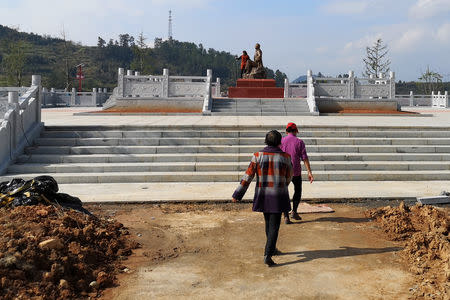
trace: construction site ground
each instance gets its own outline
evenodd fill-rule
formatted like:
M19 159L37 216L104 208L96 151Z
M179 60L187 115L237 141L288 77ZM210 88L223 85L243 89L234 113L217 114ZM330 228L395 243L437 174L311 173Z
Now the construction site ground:
M101 299L276 299L280 298L293 299L407 299L417 297L418 284L424 279L412 273L410 267L400 255L404 242L388 240L379 225L366 217L369 206L398 205L395 201L352 204L330 204L336 213L320 214L302 214L303 220L290 225L281 224L278 246L284 255L274 257L278 267L269 268L262 263L265 239L263 214L252 212L250 203L202 204L164 204L118 205L92 204L85 207L93 212L113 217L128 227L133 236L142 246L124 263L128 268L127 272L119 274L117 287L106 289ZM426 299L441 299L430 293ZM444 208L447 215L450 209Z

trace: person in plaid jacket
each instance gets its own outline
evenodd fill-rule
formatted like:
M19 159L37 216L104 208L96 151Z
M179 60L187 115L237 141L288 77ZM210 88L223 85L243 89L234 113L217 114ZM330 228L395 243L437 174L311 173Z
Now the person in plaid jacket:
M239 185L232 197L234 202L241 201L252 179L256 176L256 184L253 202L253 211L259 212L263 212L265 221L266 241L264 256L264 263L270 266L276 265L271 256L279 254L276 246L282 213L287 213L291 210L288 186L292 179L293 171L290 155L283 152L280 148L282 136L278 131L274 130L266 134L265 142L267 146L259 152L254 153L249 166L241 180Z

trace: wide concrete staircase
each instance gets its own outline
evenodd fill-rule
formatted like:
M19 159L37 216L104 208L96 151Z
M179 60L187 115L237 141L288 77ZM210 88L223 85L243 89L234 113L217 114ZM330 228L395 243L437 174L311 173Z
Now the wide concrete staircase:
M248 98L214 98L212 104L212 109L211 111L213 115L270 115L274 116L285 115L317 115L317 113L310 113L310 111L306 99L292 98L273 98L275 99L265 98L256 99Z
M174 126L168 128L129 126L86 126L46 127L40 138L20 156L15 164L10 166L7 173L0 177L1 182L15 177L30 178L44 174L54 176L59 183L102 183L155 182L238 182L249 162L252 153L262 148L265 134L270 128L261 128ZM302 127L299 135L305 141L316 181L415 181L450 180L450 128L342 127Z

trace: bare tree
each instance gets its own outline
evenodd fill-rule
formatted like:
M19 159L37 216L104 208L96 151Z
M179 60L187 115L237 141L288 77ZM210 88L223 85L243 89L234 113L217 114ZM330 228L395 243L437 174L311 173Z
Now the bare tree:
M443 76L437 72L430 70L429 66L427 66L427 70L418 78L421 82L422 87L425 94L431 94L432 91L438 91L442 86L442 80Z
M64 61L65 81L65 90L69 91L71 86L71 81L70 76L68 48L68 43L66 39L66 35L64 25L63 25L61 33L61 35L63 42L63 53Z
M388 51L387 45L383 44L383 40L379 37L372 47L366 47L366 58L362 59L365 65L365 71L363 72L363 76L370 77L370 75L374 75L375 77L380 73L387 73L390 69L390 61L387 57Z

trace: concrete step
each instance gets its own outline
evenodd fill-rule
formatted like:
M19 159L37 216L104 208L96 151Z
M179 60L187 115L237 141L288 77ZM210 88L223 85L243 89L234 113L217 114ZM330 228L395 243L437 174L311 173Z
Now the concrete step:
M28 147L24 150L26 154L106 154L149 154L172 153L253 153L263 148L263 144L259 145L184 145L183 147L165 146L50 146ZM450 153L450 146L436 145L340 145L310 145L307 151L324 153L328 152L361 153Z
M214 162L218 160L218 155L215 153L187 153L182 155L176 154L136 154L132 155L124 154L100 154L78 155L32 154L34 155L20 155L16 162L20 164L31 163L42 163L46 164L65 163L122 163L155 162ZM356 153L322 153L308 152L308 157L311 162L318 162L322 161L326 162L345 161L418 161L423 162L427 161L446 162L450 161L450 153L431 153L427 154L419 153L368 153L364 154ZM249 162L252 153L220 153L220 162Z
M195 131L191 130L185 131L176 130L158 131L112 131L44 131L41 137L44 138L165 138L170 137L174 138L179 137L256 137L264 137L267 130L235 131ZM324 130L306 131L300 128L299 137L303 139L307 137L352 137L406 138L450 138L450 130L446 131L338 131ZM284 128L276 128L282 133Z
M59 184L80 183L115 183L138 182L239 182L243 172L233 171L225 172L119 172L85 173L31 173L27 174L15 173L10 173L0 177L0 182L7 181L18 177L26 179L30 179L43 174L53 176ZM398 181L417 181L440 180L450 180L450 171L446 170L428 171L419 170L421 171L385 171L381 172L377 171L318 171L314 172L315 181L383 181L387 180ZM306 174L302 174L303 180L307 180Z
M142 132L151 131L165 131L207 131L211 132L230 131L244 132L251 131L265 131L275 129L273 128L283 129L283 126L264 125L252 126L226 125L217 126L197 125L176 125L170 127L162 126L156 124L156 125L101 125L96 126L92 125L82 125L78 126L72 125L70 127L57 125L45 127L45 132L66 131L125 131L123 132L136 131ZM380 132L389 131L398 131L409 132L424 131L431 132L435 131L448 132L450 127L412 126L372 126L369 124L366 126L344 126L308 125L300 128L301 131L331 131L335 132L340 131L376 131Z
M48 127L32 147L27 147L25 152L0 180L3 181L14 176L29 178L43 174L54 176L61 183L108 183L153 182L157 183L178 182L232 182L237 183L248 165L252 153L261 150L264 146L264 134L275 126L266 126L247 128L232 125L219 127L197 126L175 126L168 128L164 126L60 126ZM415 181L450 180L450 128L416 127L396 127L310 126L301 128L299 136L305 141L315 178L319 181L399 181L406 180ZM236 109L245 107L253 111L229 113L235 115L286 115L291 114L298 115L310 113L284 111L275 104L260 99L236 105ZM252 107L255 103L260 103L256 109ZM284 131L283 127L275 129ZM227 115L227 112L217 113Z
M143 162L137 163L71 163L47 164L37 163L17 164L13 165L8 168L8 173L12 173L21 174L42 172L47 173L81 173L118 172L200 172L207 171L211 172L234 171L245 171L248 166L248 162ZM427 170L432 171L443 170L450 171L450 162L446 163L440 162L409 162L373 161L360 162L356 161L348 162L325 162L321 161L312 163L312 169L314 173L317 171L359 171L363 170L370 171L414 171Z
M122 145L151 146L159 146L172 145L176 146L193 145L261 145L265 142L263 137L223 138L215 137L217 138L162 138L158 139L152 138L62 138L39 138L35 140L35 145L42 146L116 146ZM337 137L315 138L306 137L302 139L306 145L397 145L450 145L450 138L364 138L341 138Z

